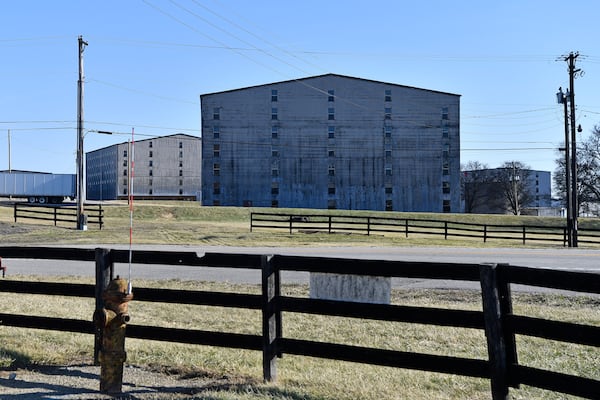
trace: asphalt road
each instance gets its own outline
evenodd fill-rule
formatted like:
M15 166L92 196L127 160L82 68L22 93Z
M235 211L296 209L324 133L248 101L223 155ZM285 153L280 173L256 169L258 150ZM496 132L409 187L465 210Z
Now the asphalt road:
M251 254L277 254L389 260L461 263L506 263L522 266L600 273L600 251L587 249L550 248L546 249L498 248L412 247L251 247L199 246L174 246L138 245L135 249L163 250L168 251L192 251L201 255L207 252L217 252ZM160 265L140 265L132 264L132 282L136 279L172 279L214 281L226 281L234 283L260 284L260 275L257 271L240 269L206 268ZM8 267L7 274L23 274L30 275L94 276L94 264L71 261L16 259L4 259L2 264ZM393 278L392 285L397 288L478 288L478 283ZM308 273L296 272L283 272L282 277L283 283L308 283L309 278ZM115 273L127 278L129 269L127 264L115 264ZM533 290L515 285L514 290ZM122 246L105 246L115 248L126 248Z

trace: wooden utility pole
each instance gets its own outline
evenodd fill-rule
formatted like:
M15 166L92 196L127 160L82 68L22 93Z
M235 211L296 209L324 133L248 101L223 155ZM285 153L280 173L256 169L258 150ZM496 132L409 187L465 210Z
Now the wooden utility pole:
M578 214L579 210L578 197L577 174L576 143L576 129L575 106L574 80L576 75L582 71L575 68L575 61L579 54L571 52L565 59L569 65L569 74L570 90L569 94L570 108L571 147L571 190L572 242L573 247L578 247Z
M84 78L83 67L83 52L88 43L83 40L82 36L78 36L79 75L77 91L77 133L78 137L77 144L77 226L79 230L86 230L87 224L85 220L84 207L85 190L84 171L84 152L83 111L83 94L84 90L83 85Z

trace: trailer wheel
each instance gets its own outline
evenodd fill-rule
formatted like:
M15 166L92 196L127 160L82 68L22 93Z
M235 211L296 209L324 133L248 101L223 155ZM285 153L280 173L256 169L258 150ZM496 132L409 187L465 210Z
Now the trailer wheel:
M32 204L36 202L37 199L35 198L37 197L31 196L29 197L28 198L28 203Z
M43 197L43 196L38 198L38 203L41 204L46 204L48 201L47 197Z

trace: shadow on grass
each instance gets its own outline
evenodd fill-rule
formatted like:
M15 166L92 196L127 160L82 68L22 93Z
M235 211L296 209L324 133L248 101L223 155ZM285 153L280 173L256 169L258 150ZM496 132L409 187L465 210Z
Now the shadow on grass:
M0 360L5 359L12 360L10 364L0 368L0 370L11 370L19 368L26 368L32 364L32 360L26 355L17 351L9 350L0 347Z

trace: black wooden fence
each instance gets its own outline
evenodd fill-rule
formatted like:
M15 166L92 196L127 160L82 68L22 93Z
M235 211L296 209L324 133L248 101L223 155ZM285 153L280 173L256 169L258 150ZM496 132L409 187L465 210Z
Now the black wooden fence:
M563 247L567 245L567 232L565 226L515 225L487 224L424 219L369 216L356 216L309 214L288 214L257 212L252 212L250 219L250 230L262 228L286 230L291 234L298 232L313 233L317 232L334 233L343 233L382 234L391 233L400 234L406 237L410 235L423 235L442 236L446 239L453 238L466 238L479 239L485 242L494 239L519 241L525 244L529 242L547 242L562 243ZM600 244L600 229L591 229L580 226L578 230L578 242L582 244Z
M77 213L77 209L76 205L70 204L59 204L55 205L45 204L45 205L15 202L13 207L14 209L14 221L17 222L18 218L27 219L45 220L53 222L55 227L60 223L65 223L78 227ZM101 230L104 223L104 211L101 204L85 205L85 213L88 224L97 224Z
M524 335L571 343L600 347L600 327L535 318L513 314L510 285L518 284L600 294L600 274L519 267L505 264L454 264L268 255L206 253L202 258L190 252L134 251L133 263L254 269L262 276L262 295L200 291L134 288L135 301L205 305L262 310L262 335L256 335L128 324L127 337L263 351L263 372L265 380L274 380L276 376L276 359L286 354L292 354L490 379L493 399L508 399L509 387L517 388L522 384L588 398L596 398L600 392L600 380L540 369L520 364L514 335ZM282 335L282 316L284 312L302 313L480 329L487 334L488 360L407 352L287 338ZM298 271L392 277L477 281L481 283L483 311L457 310L323 300L285 296L281 295L281 271ZM96 263L96 285L0 280L0 292L28 293L96 298L96 308L102 307L101 293L113 274L113 266L115 262L128 263L128 252L123 250L15 247L0 247L0 257L5 258L78 260ZM89 333L98 335L91 321L0 313L0 325Z

